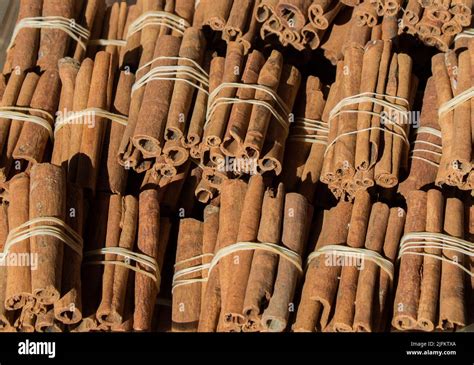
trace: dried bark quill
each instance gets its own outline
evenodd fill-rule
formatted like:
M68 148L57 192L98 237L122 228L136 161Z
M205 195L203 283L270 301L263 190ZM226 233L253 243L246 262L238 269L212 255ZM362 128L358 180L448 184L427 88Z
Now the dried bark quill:
M472 1L390 0L148 0L126 1L21 0L9 8L0 34L6 49L0 76L0 332L444 332L471 331L474 319L473 202L474 121ZM6 36L7 25L15 29Z

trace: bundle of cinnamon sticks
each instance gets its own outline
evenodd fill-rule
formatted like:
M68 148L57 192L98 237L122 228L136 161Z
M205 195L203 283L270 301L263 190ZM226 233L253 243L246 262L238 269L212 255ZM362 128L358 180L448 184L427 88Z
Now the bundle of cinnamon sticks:
M474 43L469 30L462 34L473 7L470 1L410 1L374 0L323 1L319 0L186 0L88 1L20 0L18 18L0 84L0 331L46 332L135 331L214 332L308 332L455 331L471 325L474 319L473 242L474 235L472 86ZM426 44L437 45L444 53L418 45L419 53L398 33L412 27ZM452 51L447 48L459 32Z
M199 138L200 144L191 147L190 155L199 161L203 171L200 189L209 192L203 196L213 197L212 189L220 190L221 184L229 178L243 174L255 174L272 173L279 175L282 171L285 146L293 116L291 112L301 83L301 74L295 66L284 63L283 55L274 49L267 58L262 52L254 50L245 58L243 48L238 42L231 42L227 48L226 57L214 57L210 63L209 98L205 122Z
M408 0L399 27L400 33L404 32L412 35L416 35L426 45L433 46L443 51L447 51L453 41L459 37L463 37L466 29L471 26L473 3L471 0L454 0L450 1L446 0Z
M339 13L344 8L344 4L340 1L312 0L290 1L292 0L262 0L256 9L254 16L261 25L260 34L262 39L275 38L284 46L290 45L300 51L306 48L313 50L319 48L323 37L326 32L330 31L330 27Z
M354 43L346 49L344 60L338 63L335 83L331 89L322 119L329 124L328 144L325 151L325 157L321 174L321 181L327 184L336 197L352 200L358 190L365 190L375 185L387 188L393 188L399 183L407 164L410 124L412 120L410 112L417 85L416 77L412 73L412 59L408 54L398 53L393 49L391 41L373 40L364 47Z
M466 280L466 272L472 277L472 243L465 240L469 232L465 230L464 221L466 216L466 228L472 224L472 201L456 193L443 195L439 190L432 189L427 191L412 191L407 196L407 218L398 256L400 260L399 279L393 307L392 326L399 330L413 330L432 331L436 329L449 330L460 328L469 323L468 306L472 280Z
M473 145L474 141L472 137L474 129L471 112L472 94L472 83L471 78L473 67L471 59L474 51L474 40L469 40L467 48L461 48L459 52L451 51L445 54L436 54L432 60L432 71L436 90L438 111L437 116L441 130L442 140L442 150L436 182L437 185L451 185L463 190L472 190L474 186L474 160Z
M15 72L26 72L37 66L42 70L57 70L59 59L69 55L78 61L82 60L85 55L94 25L99 19L99 8L105 8L105 0L88 1L34 0L20 0L18 19L8 51L3 73L8 74Z
M82 256L82 240L84 209L83 196L80 189L66 182L65 174L61 167L47 163L39 164L34 165L28 173L17 174L8 183L8 193L4 200L8 203L8 208L4 205L2 211L2 239L3 247L1 259L4 267L2 301L3 330L30 331L62 331L66 325L77 323L82 319L81 288L80 276Z
M296 318L292 330L300 332L327 331L344 332L369 332L386 330L391 304L391 294L395 284L395 265L398 246L403 230L405 219L405 211L399 207L389 207L386 203L378 202L373 203L369 194L361 190L356 195L353 203L342 202L323 212L322 223L314 250L308 257L307 271Z
M223 183L219 206L212 203L204 210L204 222L188 219L181 221L173 285L173 330L211 332L215 331L248 332L262 331L281 332L288 328L290 317L295 307L294 301L296 289L302 274L302 260L309 231L313 209L305 197L296 193L285 193L283 184L273 187L265 185L261 176L255 174L247 183L241 180L228 180Z

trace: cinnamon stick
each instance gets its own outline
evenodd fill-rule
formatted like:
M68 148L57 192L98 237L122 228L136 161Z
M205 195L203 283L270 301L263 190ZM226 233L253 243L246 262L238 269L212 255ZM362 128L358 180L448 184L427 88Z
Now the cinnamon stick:
M38 259L38 269L31 272L31 281L32 293L39 303L46 305L52 304L60 298L63 264L64 243L57 238L52 236L44 236L43 235L30 237L32 255L37 255ZM66 222L66 184L64 171L58 166L46 163L44 164L35 164L31 169L30 187L29 196L30 207L29 219L44 217L54 217Z

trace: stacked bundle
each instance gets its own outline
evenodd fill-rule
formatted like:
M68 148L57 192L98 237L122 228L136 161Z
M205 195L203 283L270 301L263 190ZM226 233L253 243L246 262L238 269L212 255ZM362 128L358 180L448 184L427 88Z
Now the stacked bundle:
M395 187L399 182L400 170L406 167L406 158L409 146L408 141L410 117L409 111L413 102L417 83L412 71L412 58L406 54L394 52L390 41L371 41L363 48L357 45L350 45L346 51L344 61L338 63L336 83L331 89L333 96L329 95L326 106L330 108L326 117L329 125L329 135L321 177L321 181L326 182L337 198L352 199L357 191L367 189L375 184L387 188Z
M473 90L471 78L473 68L471 59L474 51L474 41L470 39L468 49L461 49L459 54L454 51L443 54L435 55L432 60L432 68L438 104L438 118L441 129L442 143L442 153L439 164L439 168L436 180L437 185L445 184L458 187L463 190L474 190L474 158L473 145L474 121L471 114L471 109Z
M472 256L473 252L472 243L463 239L468 236L464 226L464 216L471 228L474 220L472 202L467 200L465 205L462 196L453 195L445 197L439 190L429 190L428 192L414 191L408 194L407 201L408 211L404 234L401 240L398 256L400 260L399 278L394 304L392 324L396 329L432 331L436 328L450 330L465 326L469 320L467 307L471 283L466 282L466 273L472 277Z
M369 193L362 191L357 193L353 203L341 202L333 208L324 212L322 227L314 250L308 257L308 264L305 281L295 322L292 327L294 331L315 331L361 332L382 331L386 330L391 305L390 296L395 273L394 267L398 245L403 229L405 218L404 209L397 207L390 208L387 204L379 202L372 204Z
M282 183L275 188L266 187L261 176L251 176L248 184L239 179L223 182L219 208L210 204L206 209L204 223L191 219L181 221L173 286L173 328L177 331L242 331L247 332L262 331L282 331L287 328L296 288L297 283L302 271L302 258L309 232L313 208L304 197L295 193L285 193ZM203 237L197 243L195 237Z
M453 41L458 37L464 36L463 30L470 26L472 16L473 4L472 0L408 0L399 27L401 32L405 32L409 34L415 35L427 45L434 46L443 51L447 51ZM471 33L468 29L467 35Z
M19 19L0 84L0 331L226 331L241 332L321 331L456 330L474 321L473 241L474 233L473 184L472 59L474 43L465 36L456 41L456 50L423 58L407 50L405 42L398 42L397 17L402 1L200 0L139 0L134 4L118 3L108 6L102 1L21 0ZM472 4L465 1L409 2L405 19L416 6L424 12L418 27L449 17L443 32L453 32L450 22L466 22ZM256 39L259 31L264 39L271 33L297 49L321 47L319 53L276 50ZM320 61L322 54L336 66ZM421 105L421 114L411 111Z
M259 25L254 15L262 0L221 0L217 2L210 0L203 0L201 1L196 1L196 13L193 25L199 28L208 27L214 31L222 33L221 38L227 42L238 42L243 48L246 55L252 47L259 30Z
M303 50L306 48L314 49L319 48L322 39L339 13L344 7L343 3L339 1L317 0L302 0L298 1L286 0L263 0L257 8L254 16L258 22L262 24L260 32L262 39L276 37L283 46L291 45L298 50Z
M277 51L272 51L267 59L260 51L254 51L244 60L243 48L239 43L233 42L228 45L226 57L214 57L211 63L209 101L200 144L191 148L191 156L198 159L203 170L202 182L199 188L199 201L206 202L215 195L215 191L220 189L222 182L233 175L273 172L278 175L282 172L285 143L290 130L291 112L301 81L301 75L297 68L284 62L283 55Z

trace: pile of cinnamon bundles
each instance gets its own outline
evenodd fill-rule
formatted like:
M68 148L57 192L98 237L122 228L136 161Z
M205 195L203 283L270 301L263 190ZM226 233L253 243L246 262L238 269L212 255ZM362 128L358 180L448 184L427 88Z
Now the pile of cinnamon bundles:
M460 0L447 1L445 0L408 0L405 5L404 12L399 25L400 31L417 36L425 45L433 46L443 51L447 51L454 40L464 36L464 31L468 32L471 24L473 2L469 0L464 1Z
M467 331L474 323L474 42L469 27L473 3L465 1L186 0L84 1L20 0L15 28L6 41L5 65L0 76L0 332L332 332ZM416 33L422 42L403 33Z

